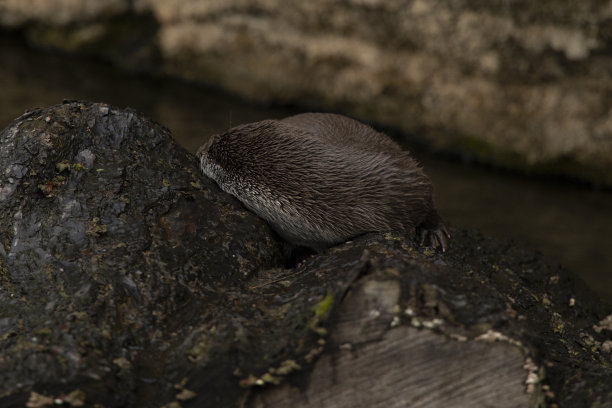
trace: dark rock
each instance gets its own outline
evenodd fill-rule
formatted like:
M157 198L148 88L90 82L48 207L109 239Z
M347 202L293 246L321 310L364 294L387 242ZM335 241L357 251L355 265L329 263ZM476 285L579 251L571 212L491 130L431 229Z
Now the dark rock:
M287 6L280 0L142 0L136 1L120 0L48 0L31 7L29 2L14 0L0 4L0 28L21 29L34 45L106 58L123 67L176 76L218 86L254 100L288 102L350 113L358 118L372 120L418 135L429 146L468 158L516 170L564 176L612 187L612 8L607 1L501 1L349 0L345 1L313 0Z
M57 390L56 386L67 392L80 387L92 399L111 406L139 401L135 393L144 383L166 381L164 356L174 343L182 343L204 326L221 328L215 305L226 307L227 298L223 293L241 282L244 276L279 263L279 249L264 222L240 208L239 202L224 194L218 194L216 186L199 172L195 158L174 143L168 130L130 110L118 110L103 104L71 102L43 110L33 110L18 119L1 133L0 161L2 170L0 197L1 283L0 302L3 320L0 396L26 392L35 384L38 390Z
M611 308L598 302L581 284L574 282L563 268L549 268L538 253L515 244L491 241L478 234L455 230L450 251L444 255L425 250L415 250L397 236L373 236L337 247L326 256L314 258L297 269L303 273L331 274L345 269L348 259L359 259L359 276L335 313L331 323L325 351L309 374L300 374L282 386L264 390L255 396L252 406L335 407L366 406L370 407L491 406L503 407L562 406L589 406L596 403L612 404L610 336L612 326L608 324L607 334L594 329L594 323L610 316Z
M105 105L75 101L25 114L0 133L0 407L49 406L56 400L66 405L231 407L236 406L443 406L535 406L539 403L564 406L608 405L612 399L612 340L612 310L574 282L564 270L547 266L538 254L513 243L495 242L474 233L455 230L449 251L444 254L414 247L408 238L390 234L368 235L306 258L292 268L283 268L282 248L266 225L199 173L197 160L174 143L167 129L130 110L121 110Z

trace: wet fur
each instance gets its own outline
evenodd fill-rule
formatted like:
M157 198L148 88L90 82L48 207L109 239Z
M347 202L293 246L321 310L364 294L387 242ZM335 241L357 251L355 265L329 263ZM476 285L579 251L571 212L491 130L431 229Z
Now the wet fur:
M218 183L223 190L237 197L244 205L269 222L276 231L287 240L296 244L317 247L336 244L366 232L394 230L406 232L416 227L422 231L421 240L429 245L446 249L448 235L433 205L431 182L411 156L385 135L359 122L340 115L307 113L280 120L266 120L235 127L222 134L213 136L198 152L203 172Z

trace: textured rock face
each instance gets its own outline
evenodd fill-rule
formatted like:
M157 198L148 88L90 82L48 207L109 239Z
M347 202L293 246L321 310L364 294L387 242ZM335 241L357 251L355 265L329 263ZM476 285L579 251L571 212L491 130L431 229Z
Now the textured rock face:
M103 104L71 102L44 110L30 111L0 133L0 326L1 330L0 397L29 391L32 385L49 384L48 391L61 382L75 385L64 393L83 386L89 398L113 407L134 399L132 387L148 378L160 378L160 372L145 373L156 363L163 372L163 361L146 357L147 362L140 361L139 355L179 354L194 340L181 331L188 326L189 336L215 319L215 307L203 309L200 302L220 303L218 286L226 289L261 267L276 265L280 259L277 245L264 222L244 210L228 195L217 196L217 186L200 174L196 159L174 143L167 129L129 110L118 110ZM168 352L169 344L180 338L176 351ZM139 375L141 363L148 367Z
M287 269L278 243L266 225L200 173L196 158L176 145L166 129L131 110L77 101L25 113L0 133L0 407L42 407L54 405L121 407L163 406L178 407L355 406L365 401L371 407L492 405L502 407L534 407L541 401L562 406L589 406L611 402L612 310L572 283L563 270L549 268L535 252L456 229L447 253L414 248L406 238L393 234L367 235L306 258Z
M62 29L31 29L29 38L45 44L109 56L120 63L165 72L217 85L253 99L294 102L340 110L419 134L435 147L468 154L498 165L563 174L612 185L612 86L609 79L612 75L612 4L608 1L551 1L532 3L510 1L486 5L478 1L370 0L332 1L320 0L288 5L280 0L152 0L122 1L50 0L46 2L3 2L3 25L15 28L24 22L79 23ZM159 25L157 33L148 32L116 36L117 24L104 24L102 18L127 11L152 14ZM154 43L160 54L150 50Z

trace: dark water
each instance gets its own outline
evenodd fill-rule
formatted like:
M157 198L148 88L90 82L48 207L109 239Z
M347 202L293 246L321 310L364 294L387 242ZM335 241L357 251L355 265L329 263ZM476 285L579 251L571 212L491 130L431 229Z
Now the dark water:
M612 301L612 191L595 191L571 184L523 177L442 160L431 155L417 152L415 156L423 163L426 171L434 181L437 205L443 217L455 226L477 229L495 237L516 239L541 250L552 264L562 263L585 280L604 300ZM0 130L27 109L60 103L64 99L82 99L105 102L122 107L129 106L141 111L168 127L180 143L192 152L210 135L237 124L269 118L283 117L298 112L287 108L258 106L224 94L181 82L148 78L121 72L103 63L47 54L26 49L16 39L0 33Z

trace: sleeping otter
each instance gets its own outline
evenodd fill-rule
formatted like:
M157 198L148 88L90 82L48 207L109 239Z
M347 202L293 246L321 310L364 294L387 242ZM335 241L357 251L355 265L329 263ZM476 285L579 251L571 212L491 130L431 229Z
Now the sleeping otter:
M434 208L431 182L413 158L387 136L362 123L341 115L318 113L305 113L278 120L267 120L238 126L213 137L197 151L202 171L225 191L235 196L248 208L267 221L282 237L295 244L319 248L339 243L366 232L385 231L409 231L415 228L420 232L420 243L445 251L448 245L449 233Z

